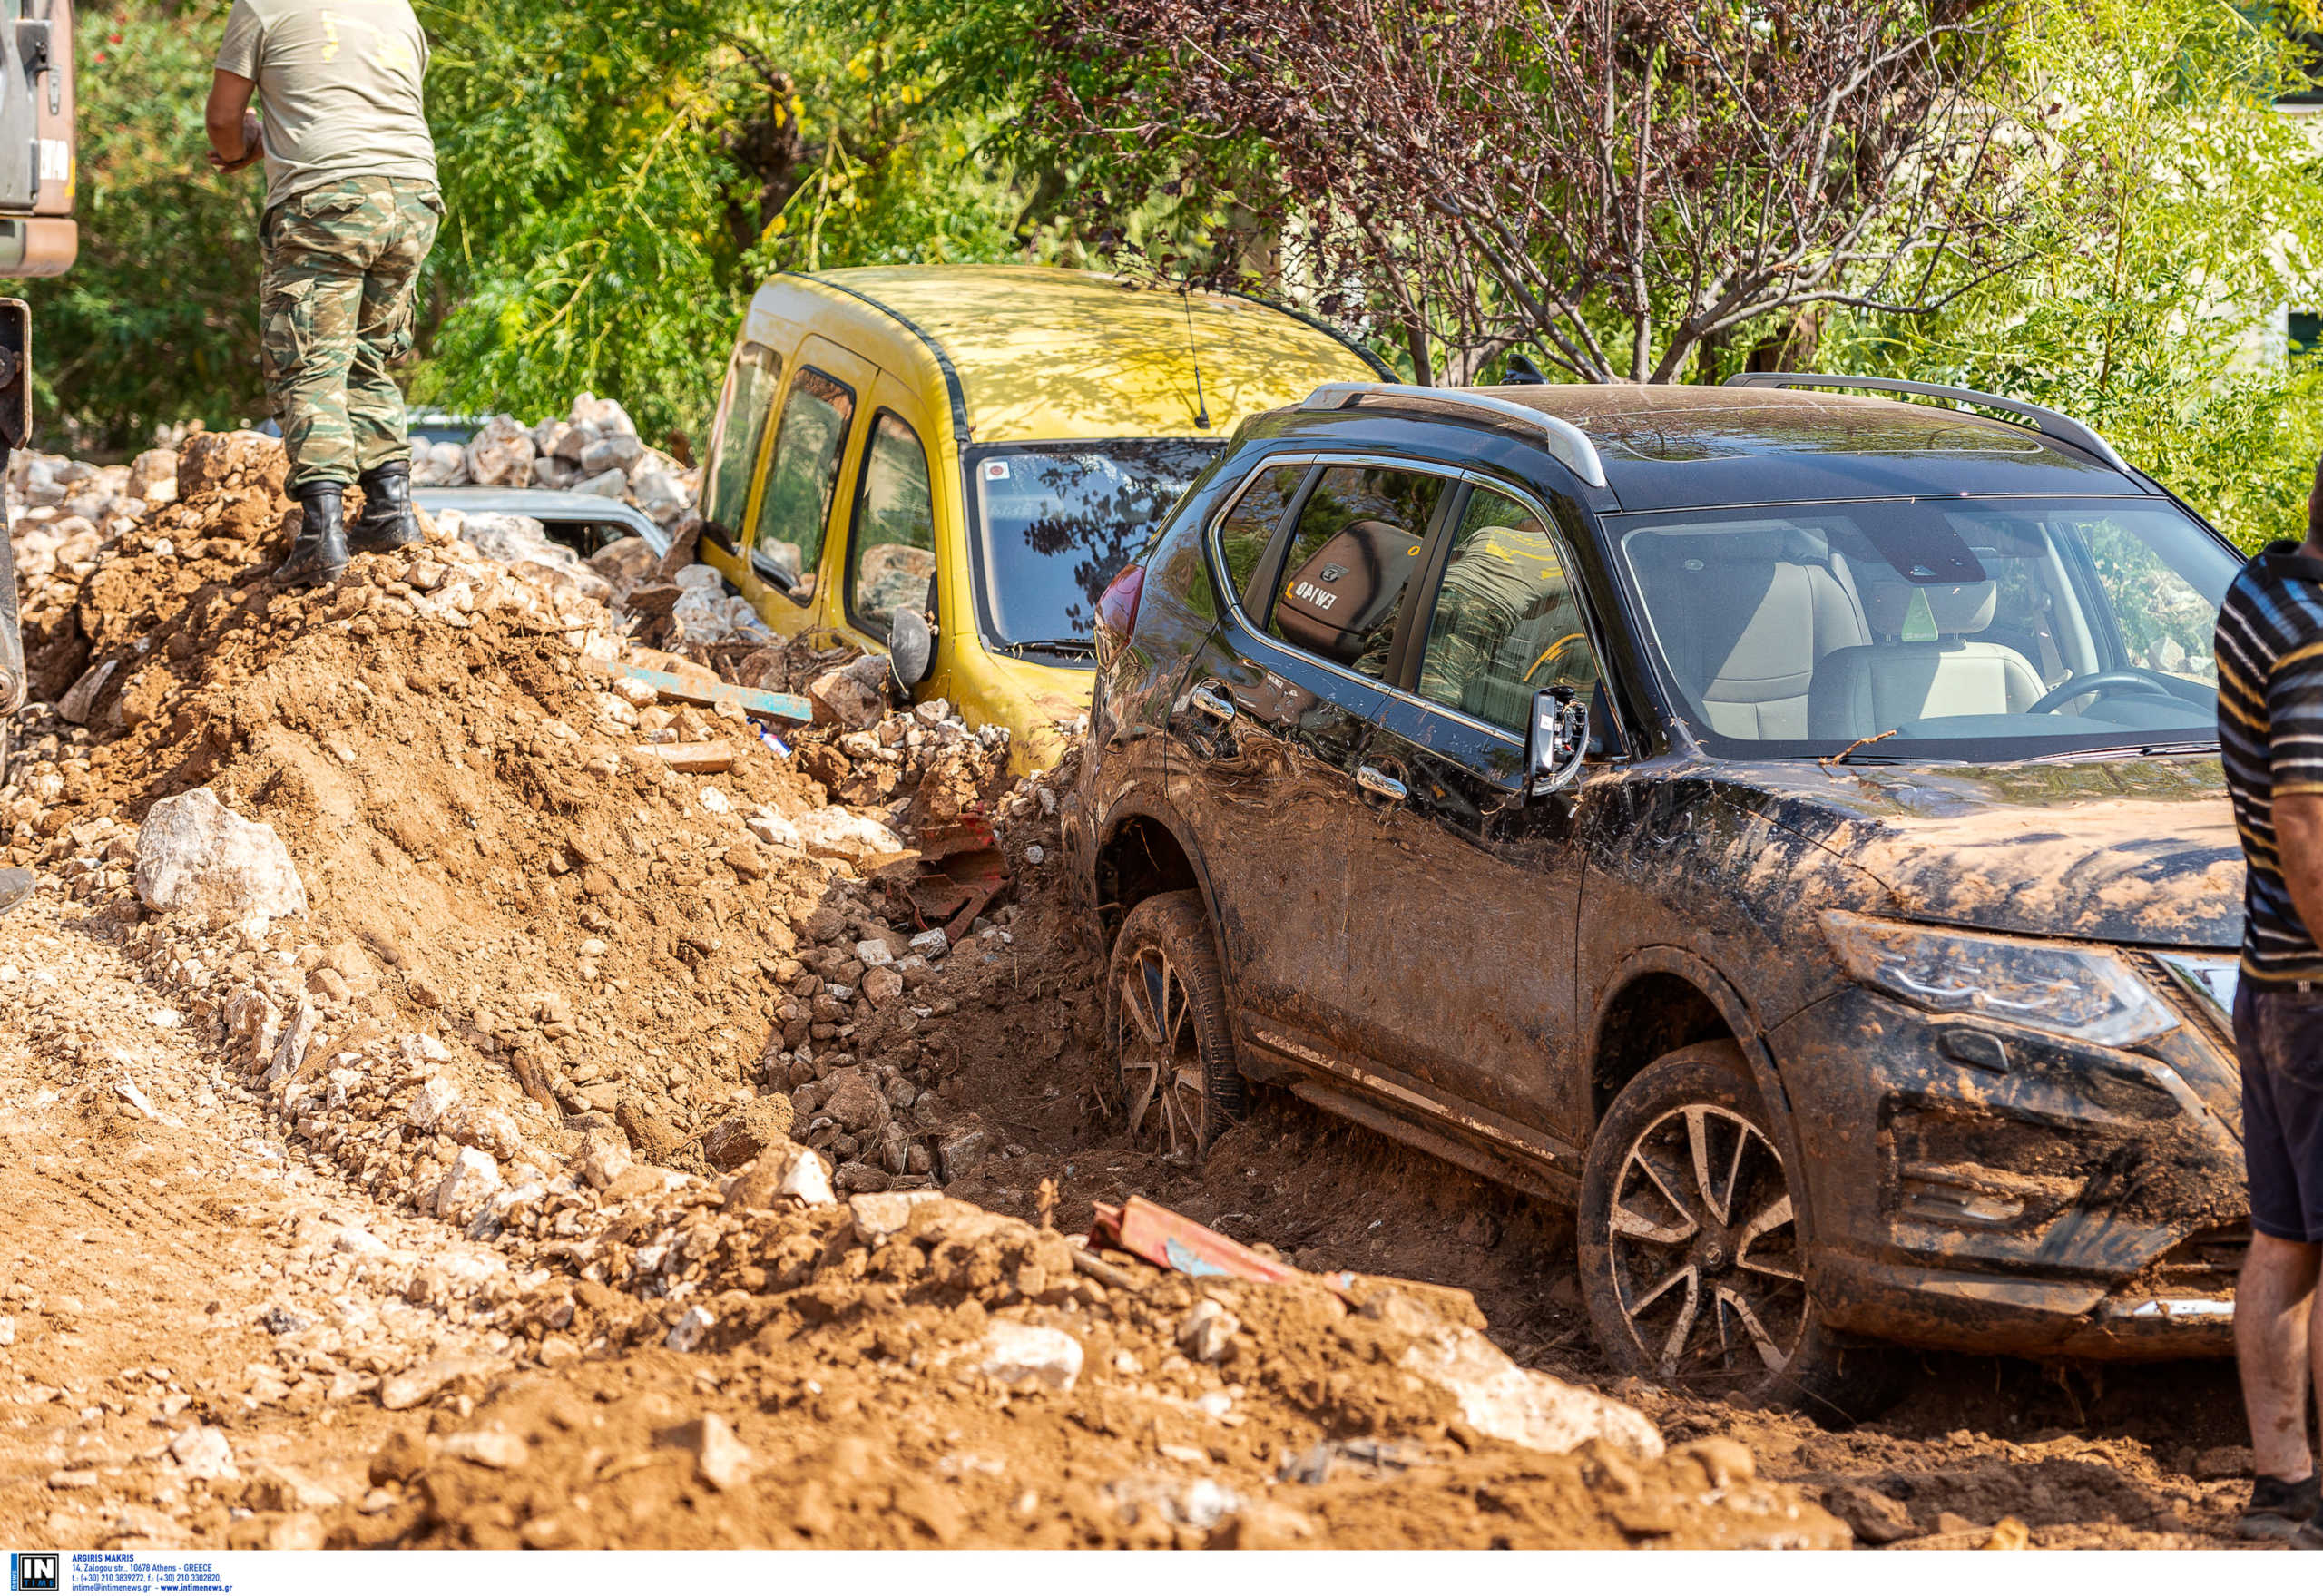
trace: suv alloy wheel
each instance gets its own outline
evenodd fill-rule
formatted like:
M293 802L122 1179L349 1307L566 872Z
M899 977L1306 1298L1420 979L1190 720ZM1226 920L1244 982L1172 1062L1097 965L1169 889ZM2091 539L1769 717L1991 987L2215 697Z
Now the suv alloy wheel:
M1656 1383L1703 1394L1732 1393L1756 1404L1798 1407L1843 1423L1869 1416L1890 1398L1895 1359L1887 1348L1861 1346L1824 1328L1808 1282L1795 1191L1776 1133L1737 1045L1721 1040L1666 1053L1632 1081L1612 1104L1588 1150L1579 1218L1581 1283L1599 1346L1616 1367Z
M1136 905L1125 919L1113 951L1108 978L1108 1032L1116 1089L1132 1134L1158 1141L1171 1159L1198 1162L1226 1127L1244 1113L1245 1086L1236 1066L1218 955L1199 892L1183 890L1155 895Z

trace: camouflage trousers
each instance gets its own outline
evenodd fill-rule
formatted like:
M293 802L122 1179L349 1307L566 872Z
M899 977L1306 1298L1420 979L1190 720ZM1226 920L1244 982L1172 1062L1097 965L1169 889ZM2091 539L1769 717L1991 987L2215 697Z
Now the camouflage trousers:
M379 465L408 458L403 397L389 371L411 353L416 277L433 243L444 207L435 184L410 179L356 178L331 182L295 194L267 211L260 231L265 266L260 292L262 368L268 394L289 460L287 486L292 492L314 481L348 483Z

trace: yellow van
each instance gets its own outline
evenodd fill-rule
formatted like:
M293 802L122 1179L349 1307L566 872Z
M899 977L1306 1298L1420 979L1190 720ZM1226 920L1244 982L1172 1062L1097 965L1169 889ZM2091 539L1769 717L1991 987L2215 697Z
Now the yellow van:
M1132 289L1103 275L1052 269L995 266L867 268L773 277L754 295L729 365L702 478L701 558L720 571L778 634L819 633L883 651L898 610L924 611L936 628L932 657L916 693L952 700L971 723L1007 727L1018 772L1054 765L1061 743L1054 724L1085 714L1093 684L1092 626L1099 595L1245 416L1299 401L1325 381L1373 381L1387 374L1371 357L1319 323L1241 296Z

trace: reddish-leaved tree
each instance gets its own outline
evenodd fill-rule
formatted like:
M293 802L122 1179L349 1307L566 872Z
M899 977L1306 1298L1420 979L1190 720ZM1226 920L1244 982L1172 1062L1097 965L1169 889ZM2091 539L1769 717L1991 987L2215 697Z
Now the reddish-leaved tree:
M1986 0L1064 0L1044 44L1073 68L1052 74L1035 105L1053 134L1104 153L1116 197L1127 187L1215 195L1270 246L1222 252L1290 279L1336 315L1377 318L1399 331L1422 382L1467 382L1488 359L1520 347L1583 381L1668 381L1754 323L1770 328L1830 304L1920 312L2002 269L2012 191L2003 118L1985 95L2009 14Z

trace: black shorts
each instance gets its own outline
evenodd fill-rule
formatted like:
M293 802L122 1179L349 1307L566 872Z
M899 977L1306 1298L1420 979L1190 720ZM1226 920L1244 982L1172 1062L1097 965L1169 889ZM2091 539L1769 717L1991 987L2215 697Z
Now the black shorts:
M2234 1029L2241 1076L2245 1150L2251 1224L2258 1232L2283 1240L2323 1243L2323 986L2263 988L2245 977L2239 984L2234 1009Z

